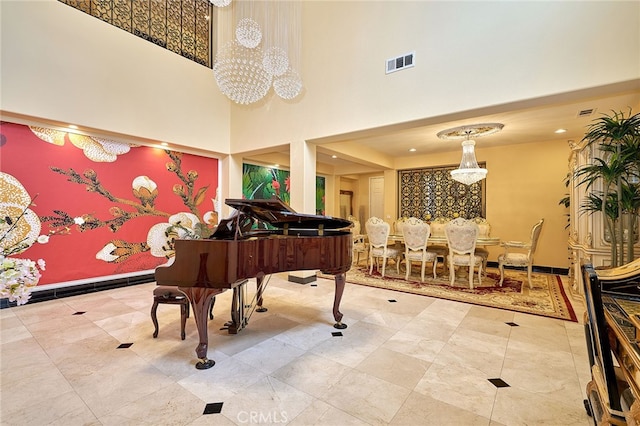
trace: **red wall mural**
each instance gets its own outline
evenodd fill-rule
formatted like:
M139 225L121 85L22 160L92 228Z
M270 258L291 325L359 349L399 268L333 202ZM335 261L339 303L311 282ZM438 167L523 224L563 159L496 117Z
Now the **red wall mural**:
M43 259L47 264L37 285L42 285L87 279L107 279L113 275L149 270L167 262L173 255L171 242L175 237L207 237L217 221L218 160L143 146L134 146L77 134L4 122L0 126L0 241L0 248L12 258Z

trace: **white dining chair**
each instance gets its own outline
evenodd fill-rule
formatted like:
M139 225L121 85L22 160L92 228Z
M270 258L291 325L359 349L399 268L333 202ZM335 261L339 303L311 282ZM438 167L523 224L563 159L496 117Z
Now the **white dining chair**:
M396 220L393 224L393 233L397 235L403 235L403 234L402 230L404 225L408 219L407 217L401 217Z
M504 253L498 256L498 264L500 272L500 277L499 286L502 286L504 278L504 266L523 267L527 267L527 272L529 287L533 289L532 282L532 273L533 257L536 250L539 237L545 219L541 219L532 227L530 240L529 242L511 241L507 241L500 244L505 248ZM520 250L520 252L515 252L512 250Z
M421 262L421 281L424 282L425 278L425 268L427 263L431 262L433 265L433 278L436 279L436 271L438 260L438 256L436 252L428 251L427 249L430 232L430 225L427 223L415 217L411 217L404 222L402 229L405 249L404 256L406 263L406 270L405 279L408 280L411 272L412 261Z
M490 237L491 227L490 223L485 219L487 218L477 217L472 220L478 225L479 231L478 238L486 238ZM487 248L477 246L475 252L479 256L483 257L483 272L486 277L487 269L489 253Z
M454 286L455 276L455 270L456 266L467 266L469 269L469 285L470 289L474 289L473 278L475 267L478 267L478 281L480 285L482 281L482 269L483 261L482 257L475 254L476 243L478 238L479 228L475 222L461 218L456 218L449 222L445 227L445 233L449 250L448 261L449 259L450 281L451 286Z
M444 217L438 217L430 220L430 229L431 233L430 236L442 238L445 238L445 225L452 219ZM430 251L436 252L442 260L445 270L448 268L448 264L447 257L449 252L448 247L444 244L430 244Z
M356 265L360 264L360 256L363 254L368 267L368 245L366 241L366 236L361 233L361 226L359 220L352 216L350 216L349 219L353 224L351 229L353 242L352 248L353 254L353 258Z
M387 259L395 259L397 272L399 275L399 267L402 251L394 247L388 247L390 231L390 225L381 219L376 217L370 217L365 224L365 227L369 243L369 274L373 272L374 262L378 265L377 260L382 259L382 266L381 275L383 278L385 274Z

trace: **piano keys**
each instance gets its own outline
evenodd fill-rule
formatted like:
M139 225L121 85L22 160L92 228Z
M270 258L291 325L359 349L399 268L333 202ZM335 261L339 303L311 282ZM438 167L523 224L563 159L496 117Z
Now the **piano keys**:
M333 307L334 328L345 329L339 307L344 289L346 273L350 268L352 261L352 236L348 228L353 224L348 220L326 216L296 213L278 198L251 200L239 199L227 199L225 203L236 210L229 218L222 220L208 239L174 241L175 257L171 265L158 267L155 272L156 285L177 286L188 296L192 306L199 335L199 343L195 351L199 359L195 368L204 369L212 367L216 362L208 358L207 308L215 296L229 289L233 291L231 320L228 324L230 333L236 333L246 326L253 310L266 310L263 306L263 294L266 284L265 277L273 273L303 270L319 270L326 274L334 275L335 287ZM248 278L256 278L256 304L247 304L245 297Z

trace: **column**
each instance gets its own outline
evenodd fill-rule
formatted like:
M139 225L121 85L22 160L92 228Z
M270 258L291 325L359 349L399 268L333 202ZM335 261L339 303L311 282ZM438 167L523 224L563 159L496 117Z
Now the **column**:
M316 167L316 146L305 141L298 141L290 143L290 182L291 206L297 213L316 214L315 191ZM290 271L288 281L304 284L316 281L316 271Z

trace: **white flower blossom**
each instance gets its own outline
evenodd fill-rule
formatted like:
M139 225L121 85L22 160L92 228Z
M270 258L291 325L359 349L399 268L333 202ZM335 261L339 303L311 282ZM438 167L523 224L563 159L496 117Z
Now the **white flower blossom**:
M141 188L145 188L151 193L157 189L157 184L147 176L138 176L133 180L132 185L133 189L139 192Z
M75 217L74 219L74 223L77 225L83 225L85 222L83 218L81 217Z
M96 259L105 261L106 262L112 262L119 258L111 253L117 248L113 243L110 242L101 249L96 255Z
M49 242L49 236L47 235L41 235L37 237L37 242L41 244L45 244Z
M181 212L170 217L167 223L159 223L152 226L148 232L147 239L147 244L150 248L150 252L153 256L170 258L175 255L173 241L176 239L188 239L196 237L196 225L201 222L196 215L186 212Z
M6 257L0 254L0 297L8 298L10 302L16 302L18 306L27 303L30 298L32 288L37 285L41 276L40 270L44 270L44 260L39 259L37 263L29 259L14 258Z

